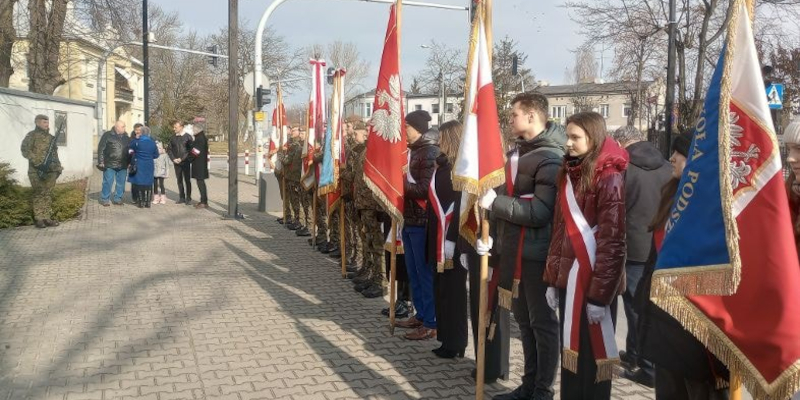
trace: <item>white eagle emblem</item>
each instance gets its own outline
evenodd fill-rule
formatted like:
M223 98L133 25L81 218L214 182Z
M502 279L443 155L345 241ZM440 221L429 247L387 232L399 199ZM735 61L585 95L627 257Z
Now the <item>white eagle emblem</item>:
M740 116L734 112L730 112L730 132L731 150L730 171L731 175L730 179L732 188L735 192L741 185L752 186L751 182L753 170L753 166L749 165L752 159L758 160L760 153L760 148L754 144L750 144L749 148L745 149L740 141L744 136L745 132L743 127L738 125Z
M383 90L379 90L377 96L377 107L382 107L375 110L369 123L374 128L374 132L388 142L393 143L400 141L401 137L401 125L402 121L401 110L401 98L400 79L398 75L392 75L389 80L389 84L390 94Z

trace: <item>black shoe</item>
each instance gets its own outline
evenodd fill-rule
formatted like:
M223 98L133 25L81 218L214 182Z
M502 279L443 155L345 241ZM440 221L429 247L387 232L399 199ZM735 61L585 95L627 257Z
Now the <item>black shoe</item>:
M311 234L306 227L302 227L298 229L295 232L297 236L304 237L311 236Z
M493 397L494 400L528 400L533 394L532 392L522 386L521 386L511 392L499 395ZM475 370L477 376L477 371Z
M444 346L431 350L435 355L440 358L450 359L455 358L463 358L466 350L455 351L444 348Z
M406 301L397 301L395 305L395 317L403 319L408 318L409 314L409 309ZM381 311L384 316L389 316L389 308L387 307Z
M499 378L497 377L484 376L484 383L487 384L492 384L496 382ZM472 368L471 372L471 376L473 380L476 380L477 374L477 369ZM496 398L498 397L493 397Z
M35 222L35 226L38 228L46 228L47 226L44 220L36 220Z
M351 273L355 273L360 269L355 265L349 264L347 265L346 266L346 272Z
M328 254L330 258L341 259L341 253L339 249L335 249Z
M371 286L372 286L372 283L368 281L364 281L364 282L356 284L354 287L354 289L355 291L360 293L362 292Z
M623 373L623 378L630 380L639 384L650 388L654 388L654 377L641 368L637 368L633 370L625 369Z
M182 204L186 203L186 200L184 198L180 198L175 204Z
M282 225L284 224L284 219L282 218L277 218L277 222Z
M337 250L340 250L340 244L338 243L330 242L329 244L328 242L327 250L330 252Z
M329 243L327 242L318 242L317 245L317 249L320 253L324 254L328 254L330 251L329 247L330 247Z
M637 363L635 357L631 354L623 350L622 349L619 353L620 362L622 367L626 369L634 369L637 367Z
M188 205L192 205L192 200L189 198L187 198L185 202L185 205L190 206Z
M373 284L362 291L361 290L361 294L366 298L376 298L384 296L384 290L382 286L377 284Z
M307 242L309 246L312 246L313 244L313 240L309 238L308 240L307 238Z
M56 227L60 225L58 221L50 219L46 219L43 221L47 227Z
M345 277L347 279L351 279L355 278L356 274L356 272L346 272Z
M357 272L357 276L353 279L353 283L356 285L362 284L368 282L370 279L368 275L369 274L364 273L359 276Z

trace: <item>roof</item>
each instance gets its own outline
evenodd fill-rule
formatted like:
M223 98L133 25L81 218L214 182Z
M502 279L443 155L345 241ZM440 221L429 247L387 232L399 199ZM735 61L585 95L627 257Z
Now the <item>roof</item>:
M535 89L535 91L546 96L556 96L560 95L568 97L578 95L594 95L617 94L626 94L636 89L636 83L631 81L623 82L601 83L583 83L572 85L542 86ZM642 86L646 88L654 83L654 81L643 81Z

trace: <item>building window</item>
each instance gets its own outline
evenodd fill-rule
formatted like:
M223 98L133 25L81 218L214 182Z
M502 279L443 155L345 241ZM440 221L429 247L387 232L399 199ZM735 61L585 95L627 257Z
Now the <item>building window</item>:
M432 114L438 114L440 111L440 105L437 103L432 105Z
M372 111L372 104L370 103L364 103L364 117L371 117Z
M557 119L561 119L566 118L567 108L566 104L561 106L552 106L551 109L551 118Z
M419 111L423 109L421 104L417 104L416 106L415 104L415 111Z
M60 129L62 134L58 136L57 146L67 146L67 113L63 111L54 111L55 119L54 117L55 123L53 127L53 134L57 134Z
M632 112L632 109L630 104L625 104L623 107L623 117L627 117L626 118L630 116Z
M453 103L446 103L446 112L452 114L454 111L454 107Z
M608 118L609 116L609 105L607 104L600 104L599 108L599 112L603 117L604 118Z

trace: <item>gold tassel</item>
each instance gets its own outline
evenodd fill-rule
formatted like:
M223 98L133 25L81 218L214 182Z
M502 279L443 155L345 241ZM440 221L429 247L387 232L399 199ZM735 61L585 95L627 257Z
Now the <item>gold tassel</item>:
M445 269L444 263L438 262L437 263L437 273L443 273Z
M597 367L596 378L596 382L611 380L614 378L616 366L619 365L620 362L618 358L613 358L611 359L596 360Z
M577 373L578 365L578 353L567 348L564 348L562 352L562 367L574 373Z
M506 289L502 288L498 288L498 305L504 309L511 310L512 300L512 292Z
M513 298L518 298L519 294L519 288L520 280L518 279L514 279L512 286L512 290Z
M494 322L490 324L488 339L490 341L492 341L494 338L496 327L496 322L495 324Z
M454 265L453 260L447 259L449 260L445 260L443 266L443 270L452 270ZM441 271L439 272L443 272L445 271Z

